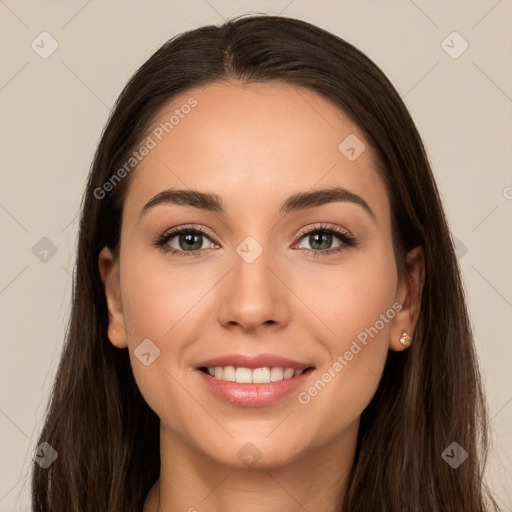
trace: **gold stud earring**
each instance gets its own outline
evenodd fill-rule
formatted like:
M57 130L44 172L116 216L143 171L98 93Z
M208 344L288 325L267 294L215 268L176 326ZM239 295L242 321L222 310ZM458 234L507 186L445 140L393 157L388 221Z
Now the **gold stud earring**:
M400 338L400 342L404 347L408 347L410 344L410 337L405 330L402 331L402 335Z

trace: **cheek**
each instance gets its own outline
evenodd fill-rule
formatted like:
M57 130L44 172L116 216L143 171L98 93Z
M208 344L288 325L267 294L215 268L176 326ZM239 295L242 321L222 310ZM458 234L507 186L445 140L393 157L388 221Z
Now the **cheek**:
M393 304L397 285L397 274L392 246L384 239L368 248L347 252L340 264L326 265L319 265L310 272L301 269L301 277L295 281L293 290L298 290L298 295L303 298L308 310L316 314L307 317L316 318L315 323L323 326L322 332L329 338L328 348L331 355L345 349L347 343L372 326L379 320L381 314L385 314ZM383 335L387 335L389 324L380 322L378 326Z
M194 319L196 306L207 293L211 285L191 267L175 265L171 266L166 260L165 256L154 253L148 256L142 250L138 256L136 252L125 258L121 272L121 280L123 303L123 311L132 343L136 343L138 338L150 338L163 347L171 341L178 342L182 338L176 334L182 332Z
M316 381L299 396L299 402L320 416L333 419L328 429L316 433L320 438L341 430L358 418L373 396L378 386L388 352L389 329L396 312L393 308L397 281L394 256L391 246L385 243L378 249L372 250L371 254L361 252L345 265L323 267L316 270L314 277L302 282L303 289L298 294L307 297L308 308L315 313L315 323L320 326L317 335L329 357L329 361L319 370Z
M200 329L199 306L211 285L183 267L176 266L175 271L171 272L165 258L153 252L149 255L143 250L139 251L135 248L122 256L121 275L121 291L128 346L133 373L138 386L148 405L160 415L169 410L182 411L187 402L180 384L179 376L183 370L183 355L194 335L190 332ZM149 365L143 364L139 358L141 343L145 340L150 340L149 359L153 360L153 343L158 349L154 353L159 355Z

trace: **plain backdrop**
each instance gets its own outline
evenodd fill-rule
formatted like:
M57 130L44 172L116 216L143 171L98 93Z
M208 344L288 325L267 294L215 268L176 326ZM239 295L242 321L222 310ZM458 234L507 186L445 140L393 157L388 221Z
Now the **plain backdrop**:
M28 1L0 0L0 102L1 178L0 197L1 249L0 282L1 355L0 365L0 512L30 511L28 469L59 359L70 308L71 287L80 200L94 151L112 105L130 76L164 41L185 30L207 24L217 24L242 13L255 12L279 14L309 21L338 35L365 52L390 78L410 110L427 149L456 244L464 279L489 406L492 434L492 449L488 464L488 479L503 509L512 511L512 493L507 481L512 480L512 392L511 388L512 350L510 327L512 316L512 67L512 0L497 0L429 2L425 0L365 1L291 0L259 1L210 0L170 1Z

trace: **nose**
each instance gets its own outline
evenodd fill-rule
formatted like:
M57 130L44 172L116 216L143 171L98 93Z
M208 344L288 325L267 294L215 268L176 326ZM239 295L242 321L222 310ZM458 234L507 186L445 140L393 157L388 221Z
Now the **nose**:
M218 320L225 327L232 328L236 326L248 332L252 332L256 330L262 325L268 324L281 326L286 323L288 316L288 310L286 299L290 293L279 274L278 265L273 261L269 251L264 250L252 261L244 253L241 247L233 259L233 266L224 279L220 296L221 303L218 310ZM249 246L249 253L255 248Z

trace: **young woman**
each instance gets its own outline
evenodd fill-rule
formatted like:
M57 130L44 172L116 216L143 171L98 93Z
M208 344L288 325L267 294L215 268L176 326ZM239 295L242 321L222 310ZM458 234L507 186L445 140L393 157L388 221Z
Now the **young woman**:
M487 438L486 410L457 261L436 185L419 135L403 102L385 75L366 55L338 37L300 20L271 16L248 16L187 32L167 42L135 73L119 97L97 149L83 200L71 320L40 442L58 456L45 464L35 460L32 487L35 512L291 511L328 512L408 511L479 512L497 509L482 480Z

